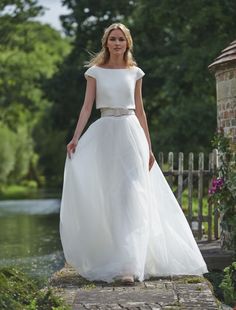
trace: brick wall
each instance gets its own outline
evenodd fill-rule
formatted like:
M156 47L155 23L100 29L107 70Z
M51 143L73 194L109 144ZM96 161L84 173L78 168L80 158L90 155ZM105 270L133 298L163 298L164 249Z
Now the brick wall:
M230 67L226 68L218 69L215 74L216 78L217 105L217 120L218 128L223 126L225 134L229 134L232 138L232 143L236 145L236 64L232 65L230 62Z

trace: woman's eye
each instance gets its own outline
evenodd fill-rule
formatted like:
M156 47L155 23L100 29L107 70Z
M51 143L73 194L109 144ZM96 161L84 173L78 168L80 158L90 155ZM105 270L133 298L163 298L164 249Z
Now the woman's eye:
M117 39L121 42L125 41L125 39L123 38L119 38ZM110 41L116 41L116 38L112 37L111 36Z

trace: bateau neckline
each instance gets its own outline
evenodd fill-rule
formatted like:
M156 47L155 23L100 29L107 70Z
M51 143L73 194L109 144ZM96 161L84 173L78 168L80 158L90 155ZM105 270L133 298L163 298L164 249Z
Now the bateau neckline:
M135 66L134 66L126 68L105 68L95 65L95 67L106 70L127 70L137 67Z

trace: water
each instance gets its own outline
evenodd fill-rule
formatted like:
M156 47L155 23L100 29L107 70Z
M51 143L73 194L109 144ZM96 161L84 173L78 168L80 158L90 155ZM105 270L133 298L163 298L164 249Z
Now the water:
M0 267L11 266L15 266L19 267L32 276L40 280L44 280L50 277L51 274L62 267L64 263L64 258L61 245L59 233L59 215L60 199L33 199L31 200L16 200L0 201Z

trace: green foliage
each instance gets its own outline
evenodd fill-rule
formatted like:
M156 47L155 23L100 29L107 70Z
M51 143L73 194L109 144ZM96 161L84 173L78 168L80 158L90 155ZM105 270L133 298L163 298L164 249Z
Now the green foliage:
M187 1L172 1L138 0L130 2L122 1L111 3L107 1L78 1L66 0L62 3L72 10L71 14L62 17L63 24L67 34L75 38L72 52L61 68L60 72L55 75L49 84L47 90L50 100L54 102L51 112L54 127L68 130L68 139L72 135L83 100L85 82L83 74L83 63L89 59L89 52L98 52L101 46L100 41L104 28L113 22L118 21L126 23L131 29L134 39L134 53L139 65L143 68L146 73L143 92L145 109L147 113L154 149L160 151L188 152L211 151L209 142L215 130L216 124L215 79L210 74L207 67L225 46L234 39L236 22L235 17L236 5L233 0L215 1L207 2L203 0ZM93 111L91 121L100 116Z
M31 137L28 136L27 128L21 127L17 129L17 132L10 130L6 125L0 124L0 183L5 182L7 179L17 181L24 177L28 171L29 165L32 157L33 151L33 143Z
M30 17L37 16L40 12L42 9L42 7L38 5L37 0L2 0L0 4L0 11L2 11L10 7L12 9L6 14L8 17L8 14L16 20L18 21L22 21L26 20Z
M45 81L54 74L63 58L70 50L69 41L61 37L60 33L53 29L47 25L42 25L37 22L29 21L29 18L34 17L42 11L41 7L37 5L37 1L29 0L16 1L4 1L0 6L0 114L0 121L2 125L0 129L3 139L0 139L0 147L2 160L0 164L0 183L6 183L19 182L25 179L35 180L40 186L44 177L41 175L41 171L38 165L41 154L37 153L36 148L39 139L35 128L40 125L48 108L51 104L45 97L42 89Z
M208 279L212 285L214 292L215 297L221 301L223 301L224 300L223 295L222 289L219 286L223 279L223 271L219 270L211 271L203 276Z
M16 200L17 199L23 199L36 198L34 197L38 198L38 185L35 180L31 180L29 181L25 180L20 183L23 183L19 185L17 184L13 184L7 185L5 184L0 187L0 198L1 200L12 199Z
M21 127L17 130L15 142L16 153L15 156L16 157L15 162L14 169L10 175L9 174L9 179L14 181L18 181L22 179L27 173L29 170L30 163L33 155L33 143L32 139L27 131L27 128Z
M221 224L223 231L228 232L229 238L226 240L224 240L227 248L232 249L236 251L236 188L236 166L235 157L230 147L230 138L225 136L223 130L219 130L215 135L212 142L213 147L218 149L219 154L218 161L219 159L219 164L216 171L216 175L213 177L212 186L209 190L209 202L216 205L218 209L222 214Z
M50 104L43 98L42 87L43 81L47 78L51 77L56 70L58 64L62 58L69 50L69 46L66 40L63 40L58 33L47 25L41 25L35 22L24 22L26 23L16 25L14 33L11 38L11 45L0 45L1 54L0 59L0 72L1 76L0 83L0 99L1 97L0 106L7 107L12 104L20 104L35 113L43 110Z
M0 16L1 20L0 27L0 44L9 45L11 41L11 39L14 34L16 26L27 21L29 18L37 16L43 12L42 7L38 5L37 0L4 0L0 2Z
M236 305L236 262L233 262L232 264L224 269L224 276L222 281L219 286L222 289L225 303L229 305L234 306Z
M5 182L8 176L13 170L15 165L16 159L16 150L15 145L16 137L14 133L5 126L4 126L0 124L0 183Z
M100 39L106 26L117 21L124 22L131 30L134 40L134 55L139 65L146 73L143 85L144 106L147 114L154 151L194 152L209 151L211 147L209 142L214 132L216 125L215 80L206 68L220 52L224 48L235 39L236 15L236 2L232 0L207 1L203 0L186 1L160 0L108 1L82 0L78 1L66 0L61 2L73 12L61 18L68 39L63 39L58 32L45 25L37 23L28 19L42 13L42 8L34 0L7 0L0 3L0 57L0 109L1 121L12 131L16 133L20 130L28 134L27 143L34 140L33 153L27 151L31 158L19 172L11 173L12 177L18 175L22 178L28 162L28 172L25 177L33 177L39 184L43 184L45 178L56 184L60 183L65 145L71 138L83 103L85 87L84 64L90 57L90 53L99 52L101 45ZM60 152L60 159L56 170L52 168L53 157ZM101 114L94 107L88 126ZM10 15L2 12L10 4L15 6ZM51 138L56 137L52 145L49 138L44 140L48 131Z
M50 289L41 290L35 282L20 271L14 268L2 268L0 271L0 308L3 310L19 310L23 309L28 310L48 310L52 309L57 310L68 310L69 308L64 305L63 301L54 295Z
M41 170L41 174L45 176L46 180L46 184L40 184L45 185L51 188L57 186L61 185L63 178L63 172L66 155L66 147L65 143L66 137L66 132L62 130L55 130L51 127L49 123L42 122L40 125L35 128L34 134L37 135L37 144L35 150L40 154L40 158L38 164L39 169ZM44 124L46 126L41 126Z
M147 74L144 80L144 103L147 113L154 144L155 150L162 151L189 152L210 151L210 146L209 142L214 133L216 126L215 78L210 75L207 67L220 52L224 48L235 39L235 33L236 21L235 17L236 9L236 3L232 0L218 0L214 1L196 0L192 1L154 0L139 0L133 14L130 26L134 36L136 57L140 65Z

